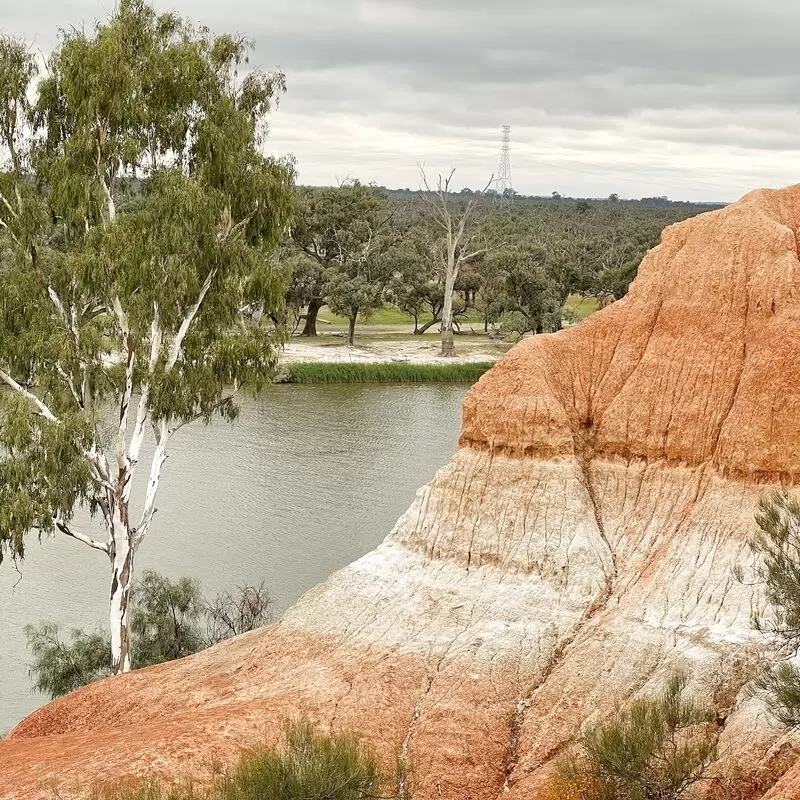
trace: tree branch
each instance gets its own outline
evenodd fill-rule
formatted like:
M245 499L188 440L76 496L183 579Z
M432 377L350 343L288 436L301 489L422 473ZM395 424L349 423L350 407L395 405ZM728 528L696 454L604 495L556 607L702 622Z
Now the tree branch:
M11 237L14 242L18 245L20 245L19 239L14 233L5 221L0 217L0 227L6 230Z
M18 212L16 212L4 195L0 192L0 201L8 210L11 214L14 219L18 218Z
M481 255L501 249L508 245L504 242L500 244L485 247L463 256L459 256L459 261L463 264Z
M166 419L161 419L158 424L153 423L154 432L157 443L151 464L151 468L146 491L145 500L140 521L135 533L134 547L138 548L146 535L156 511L155 500L160 480L161 470L166 459L166 449L172 432Z
M211 407L210 413L213 413L226 406L230 405L233 401L239 390L240 389L234 389L234 391L222 398ZM207 415L204 413L182 422L171 428L168 434L171 436L178 431L187 426L196 422Z
M133 377L135 362L135 346L131 334L126 314L122 308L119 300L115 298L115 308L120 324L127 352L125 385L120 402L116 452L118 466L121 473L127 468L126 454L127 438L127 424L128 412L133 389Z
M108 555L110 551L108 545L104 543L95 540L70 526L63 518L55 517L53 521L58 530L70 537L85 544L91 548L102 552Z
M144 436L144 430L149 411L150 381L155 371L161 349L163 337L160 322L159 308L157 302L154 306L153 318L151 322L150 341L150 355L148 365L148 377L142 387L133 434L128 452L128 462L133 465L137 464Z
M77 404L78 408L83 408L83 404L80 396L75 387L73 379L64 369L60 363L56 363L56 369L58 373L67 385L71 393Z
M6 372L0 369L0 381L2 381L16 392L31 402L38 410L39 414L54 423L60 424L60 421L45 403L39 398L16 381Z
M184 318L178 331L173 341L168 360L165 366L165 373L170 372L177 362L183 342L190 326L195 318L204 299L209 290L217 271L216 267L211 269L202 286L198 297L195 303L189 310Z
M49 421L60 425L61 421L49 408L43 401L17 382L7 373L0 369L0 380L16 392L27 399L38 409L38 413ZM96 473L96 482L107 490L113 492L113 487L110 483L107 462L96 450L94 444L91 449L83 452L93 466Z

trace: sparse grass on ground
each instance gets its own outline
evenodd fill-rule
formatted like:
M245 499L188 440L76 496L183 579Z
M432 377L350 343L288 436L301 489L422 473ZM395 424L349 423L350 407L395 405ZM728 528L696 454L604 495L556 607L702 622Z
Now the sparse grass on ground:
M386 384L430 383L474 383L493 366L494 362L471 363L418 364L410 363L297 363L286 366L291 376L290 383L301 384L381 383Z
M393 305L386 305L366 317L359 316L356 332L356 336L371 335L382 336L389 332L379 330L388 327L407 327L410 333L413 329L414 323L413 318ZM565 323L574 323L582 321L598 310L598 302L596 298L574 294L569 296L564 307ZM326 305L320 310L318 318L318 333L323 337L326 330L337 331L347 329L348 322L346 318L333 314ZM484 320L479 312L472 310L465 315L457 318L457 323L466 331L473 330L476 334L483 333ZM427 331L427 335L438 335L437 324ZM420 320L420 325L426 324L428 317Z
M574 320L574 322L580 322L598 311L598 302L596 298L592 297L585 297L573 294L568 297L564 307L564 313L565 321L570 320Z

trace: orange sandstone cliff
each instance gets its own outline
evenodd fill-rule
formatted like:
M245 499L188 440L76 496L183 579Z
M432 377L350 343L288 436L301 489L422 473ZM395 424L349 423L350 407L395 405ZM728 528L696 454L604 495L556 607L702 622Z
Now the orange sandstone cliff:
M799 187L751 193L735 205L668 228L660 245L649 253L628 296L576 328L523 341L472 389L465 403L461 449L415 500L383 545L305 595L281 622L187 659L95 684L35 712L0 745L0 798L50 798L55 784L64 799L93 780L154 773L170 776L206 773L212 758L229 759L251 740L277 738L285 718L306 713L326 729L353 729L364 735L387 760L399 755L413 771L415 798L536 798L554 762L587 723L633 697L656 693L677 666L689 671L694 692L717 705L723 769L790 768L772 792L774 797L800 796L800 771L793 772L794 746L751 695L740 690L765 648L750 626L751 614L764 606L758 588L736 580L732 569L750 558L746 544L758 499L772 487L800 482L800 191Z

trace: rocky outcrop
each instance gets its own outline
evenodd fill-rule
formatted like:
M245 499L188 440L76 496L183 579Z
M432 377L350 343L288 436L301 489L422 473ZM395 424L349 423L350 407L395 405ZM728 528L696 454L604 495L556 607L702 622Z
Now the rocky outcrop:
M694 689L717 705L722 757L741 771L793 758L792 744L740 687L751 677L765 646L753 633L749 618L763 604L757 588L736 580L732 568L746 563L756 501L771 487L800 481L800 336L800 188L753 192L735 205L671 227L645 259L629 295L575 329L523 341L474 387L465 402L460 451L415 500L384 544L307 594L277 626L236 639L188 659L93 685L34 713L0 747L0 797L47 797L52 780L58 781L62 797L88 779L157 772L172 776L206 771L212 755L225 760L253 739L277 737L283 719L305 713L326 727L358 730L388 759L399 755L412 769L416 798L535 798L554 762L585 725L633 696L656 693L676 666L691 673ZM790 772L784 785L800 785Z

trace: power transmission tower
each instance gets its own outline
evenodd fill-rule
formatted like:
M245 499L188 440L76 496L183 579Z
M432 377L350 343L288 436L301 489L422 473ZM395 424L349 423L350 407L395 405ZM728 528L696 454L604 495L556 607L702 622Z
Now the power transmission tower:
M511 168L510 147L511 127L505 124L502 128L502 144L500 164L496 181L496 189L500 196L505 198L510 196L513 190Z

